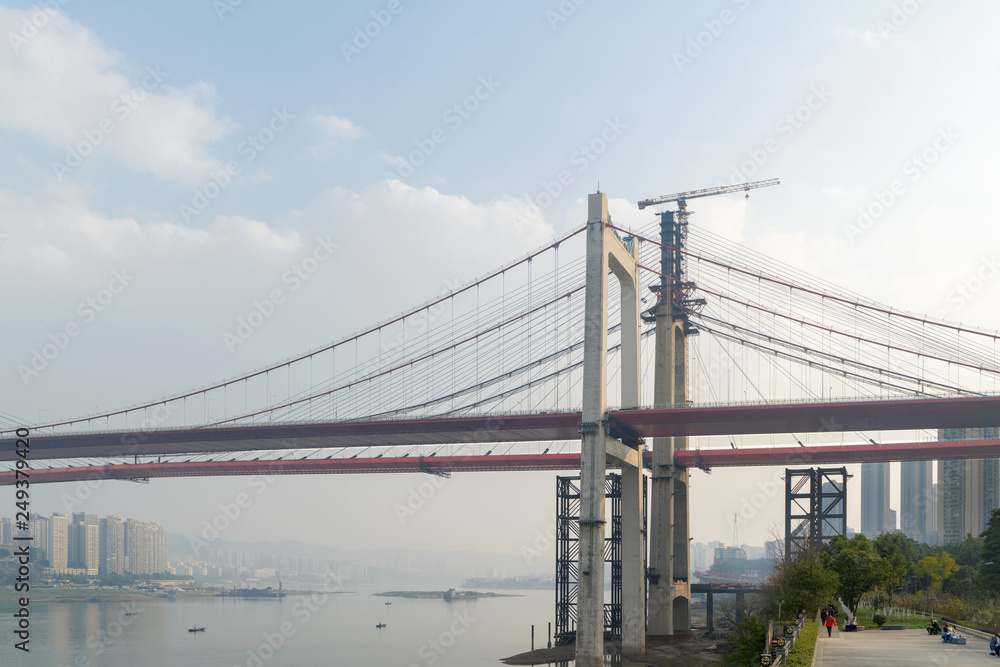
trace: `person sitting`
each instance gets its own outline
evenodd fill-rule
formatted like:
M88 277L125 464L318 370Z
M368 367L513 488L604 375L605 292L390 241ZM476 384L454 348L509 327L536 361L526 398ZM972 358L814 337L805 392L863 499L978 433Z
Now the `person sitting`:
M856 617L848 617L845 622L845 629L844 627L845 632L857 632Z
M933 635L937 635L941 633L941 629L936 619L932 619L928 628L927 629L928 634Z
M994 633L991 639L990 644L990 654L996 656L1000 656L1000 635Z
M942 638L942 642L947 643L951 643L954 636L954 632L950 624L946 624L943 631Z

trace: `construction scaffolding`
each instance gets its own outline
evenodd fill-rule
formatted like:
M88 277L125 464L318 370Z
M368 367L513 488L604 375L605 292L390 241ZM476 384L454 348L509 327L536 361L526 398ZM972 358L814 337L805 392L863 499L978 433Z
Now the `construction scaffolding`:
M579 565L579 542L580 476L566 477L558 476L556 480L556 618L554 640L556 645L573 644L576 636L577 612L577 589ZM616 473L607 473L605 490L610 518L611 530L605 539L605 562L610 566L611 580L611 602L604 604L604 633L606 639L620 640L622 631L622 556L621 475Z
M835 535L846 534L847 499L847 481L850 477L845 468L785 469L786 494L785 561L795 560L800 554L818 551Z

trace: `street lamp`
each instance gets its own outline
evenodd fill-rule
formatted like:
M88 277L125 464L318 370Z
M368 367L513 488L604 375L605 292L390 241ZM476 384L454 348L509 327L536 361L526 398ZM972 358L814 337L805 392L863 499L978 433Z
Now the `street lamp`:
M969 576L969 609L968 620L971 626L972 620L972 576L974 571L980 567L984 566L993 565L993 562L988 562L978 565L970 567Z

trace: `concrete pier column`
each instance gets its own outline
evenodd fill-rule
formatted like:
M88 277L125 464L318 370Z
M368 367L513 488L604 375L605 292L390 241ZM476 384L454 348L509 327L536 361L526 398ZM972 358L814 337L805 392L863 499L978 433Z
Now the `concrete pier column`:
M621 369L621 399L624 407L638 407L640 403L640 309L637 242L626 238L623 242L608 226L607 196L603 192L589 195L588 209L585 305L583 407L581 423L582 448L581 455L580 558L578 585L578 625L575 662L580 667L603 665L603 632L605 509L605 467L608 462L622 469L622 652L626 655L642 655L645 651L645 546L643 530L643 463L639 442L623 443L608 436L607 396L607 340L608 272L613 272L621 287Z
M645 654L645 535L642 529L644 481L642 466L623 465L621 469L622 481L621 491L622 495L622 654L628 656Z
M581 481L578 598L578 622L576 640L576 664L580 667L600 667L603 663L603 634L606 447L605 443L607 419L606 392L607 366L607 255L604 251L605 226L608 218L606 194L600 193L588 196L588 209L584 339L584 372L581 432Z
M711 635L714 631L714 595L710 590L706 595L706 603L707 625L707 633Z
M689 564L690 540L688 491L688 471L672 465L673 471L670 483L672 491L672 521L671 540L672 544L671 577L672 633L687 633L691 632L690 615L690 568ZM668 355L670 361L669 376L673 379L672 400L674 408L687 406L687 352L683 321L674 321L672 325ZM671 439L669 459L673 464L674 451L688 449L687 437L675 437Z
M672 602L670 592L672 579L671 556L672 551L673 491L672 483L673 467L672 450L668 437L653 438L653 448L650 497L649 553L650 569L653 574L649 585L648 632L652 635L670 635L673 629ZM660 341L665 341L670 330L669 303L660 303L657 307L654 365L654 388L653 405L657 408L666 408L671 406L671 384L669 380L668 348Z

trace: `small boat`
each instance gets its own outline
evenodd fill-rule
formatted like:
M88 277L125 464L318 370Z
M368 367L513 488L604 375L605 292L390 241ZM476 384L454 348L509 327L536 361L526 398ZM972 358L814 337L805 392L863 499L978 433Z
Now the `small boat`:
M376 628L380 629L386 627L386 624L384 623L378 623L376 626Z
M392 604L392 602L384 602L385 606L388 606Z
M125 615L127 616L131 616L136 615L139 613L137 612L126 612Z
M188 632L203 632L207 629L204 627L193 627L189 629L188 628Z

